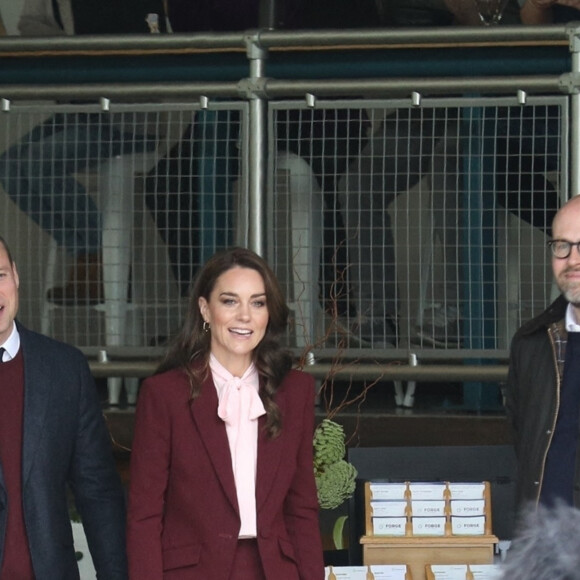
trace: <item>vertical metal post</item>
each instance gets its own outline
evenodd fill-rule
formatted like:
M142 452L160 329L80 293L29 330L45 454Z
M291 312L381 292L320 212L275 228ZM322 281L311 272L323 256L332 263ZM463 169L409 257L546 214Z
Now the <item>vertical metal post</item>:
M462 127L464 143L464 162L465 172L462 211L464 219L461 235L463 240L462 265L464 280L462 286L464 336L469 349L497 349L495 322L496 318L495 290L496 278L495 265L496 261L495 248L495 201L490 193L494 191L489 165L491 154L485 135L486 129L485 109L480 106L463 109ZM480 382L464 382L463 391L463 401L464 407L478 411L497 407L499 403L498 388L492 388ZM487 364L482 360L474 360L472 364Z
M275 29L278 21L278 10L279 2L276 0L261 0L259 6L259 21L258 25L260 28Z
M570 137L570 189L571 195L576 195L580 194L580 97L578 87L575 87L571 95L571 108ZM571 69L572 77L576 74L580 73L580 28L575 28L570 31Z
M249 222L248 243L249 247L260 255L264 254L265 236L264 224L265 214L266 154L266 99L255 93L250 96L249 111L249 149L248 153L249 169L248 190L249 210ZM268 52L259 45L259 33L247 37L246 41L247 51L250 67L250 82L254 82L264 77L265 67L265 60Z

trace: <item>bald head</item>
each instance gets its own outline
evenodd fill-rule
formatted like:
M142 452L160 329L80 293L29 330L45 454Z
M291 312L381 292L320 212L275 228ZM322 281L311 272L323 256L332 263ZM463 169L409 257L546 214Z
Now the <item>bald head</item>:
M578 195L573 197L564 204L556 214L552 223L553 239L560 239L561 236L557 233L560 222L569 219L574 219L580 215L580 195ZM571 241L575 241L580 238L580 222L577 222L578 224L577 230L579 234Z
M561 292L569 302L573 305L577 321L580 322L580 245L577 245L580 241L580 196L575 196L561 207L555 216L552 229L553 239L557 241L568 242L569 254L565 257L552 256L552 267L555 280Z

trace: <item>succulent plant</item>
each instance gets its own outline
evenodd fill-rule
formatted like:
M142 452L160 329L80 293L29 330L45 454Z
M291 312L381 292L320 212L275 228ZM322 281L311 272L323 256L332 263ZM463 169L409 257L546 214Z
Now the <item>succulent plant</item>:
M346 450L344 430L342 426L328 419L324 419L316 429L313 440L314 452L314 468L319 505L324 509L332 509L339 506L354 493L357 471L351 464L344 460Z

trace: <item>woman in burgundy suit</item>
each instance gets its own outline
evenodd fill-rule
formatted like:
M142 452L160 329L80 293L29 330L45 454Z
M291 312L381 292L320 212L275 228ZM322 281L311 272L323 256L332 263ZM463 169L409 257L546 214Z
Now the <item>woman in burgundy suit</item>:
M262 258L247 249L233 248L213 256L200 272L192 289L185 323L156 374L143 383L137 407L131 464L128 521L128 548L130 576L133 580L322 580L324 576L312 453L314 421L314 381L310 375L291 369L292 357L278 346L277 337L287 326L288 310L276 278Z

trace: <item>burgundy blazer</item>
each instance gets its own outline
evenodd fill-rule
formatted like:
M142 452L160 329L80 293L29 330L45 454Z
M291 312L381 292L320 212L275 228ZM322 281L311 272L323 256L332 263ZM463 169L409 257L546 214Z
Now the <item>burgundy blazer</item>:
M144 380L138 401L131 461L128 521L128 549L130 578L136 580L229 580L237 544L240 521L232 466L225 425L217 415L218 397L211 376L203 383L199 397L189 401L189 387L184 371L173 370ZM258 547L266 578L280 580L324 580L324 571L318 516L318 505L313 471L314 381L311 375L293 370L287 376L274 397L282 412L282 431L276 439L269 440L264 432L265 415L259 419L256 496Z

